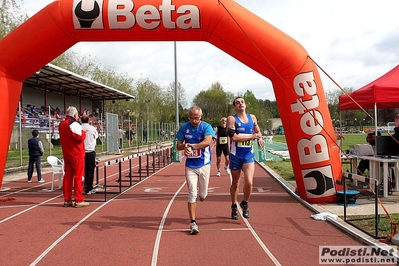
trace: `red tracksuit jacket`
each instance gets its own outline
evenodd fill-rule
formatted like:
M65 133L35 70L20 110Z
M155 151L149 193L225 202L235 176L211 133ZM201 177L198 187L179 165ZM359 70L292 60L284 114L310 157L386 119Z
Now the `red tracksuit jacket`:
M85 156L84 141L85 137L85 133L82 129L82 127L74 118L67 116L65 120L59 124L59 129L60 139L64 160L64 161L69 162L84 158Z

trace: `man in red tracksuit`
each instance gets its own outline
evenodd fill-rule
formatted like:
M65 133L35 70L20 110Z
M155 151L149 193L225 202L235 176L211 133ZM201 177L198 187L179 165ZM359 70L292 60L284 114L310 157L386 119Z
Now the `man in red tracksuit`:
M84 145L85 133L81 125L78 121L79 117L78 111L75 107L71 106L66 111L66 119L60 123L59 128L60 139L64 160L64 169L65 173L63 181L64 207L84 207L89 206L89 203L85 202L83 194L85 151ZM74 203L72 199L72 187L74 191Z

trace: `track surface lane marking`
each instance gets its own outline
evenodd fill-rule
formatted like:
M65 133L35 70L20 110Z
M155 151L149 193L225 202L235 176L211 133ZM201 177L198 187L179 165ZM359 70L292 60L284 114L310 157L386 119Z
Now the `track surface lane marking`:
M175 199L186 184L186 180L176 192L169 202L168 206L166 208L158 229L157 236L155 241L151 265L156 266L158 257L159 249L162 233L163 231L166 232L190 231L187 229L179 229L163 230L164 225L166 218L173 203ZM238 231L245 231L249 230L253 236L260 246L272 261L273 261L274 265L281 266L280 262L277 259L262 241L248 221L248 220L242 217L242 209L238 206L239 212L247 227L248 228L235 228L217 229L215 230ZM258 193L261 194L269 194L267 193ZM220 193L223 194L230 194L228 193ZM230 176L230 182L231 180L231 174ZM280 194L279 192L275 194ZM212 229L207 229L210 231Z
M30 207L26 209L8 217L2 220L0 220L0 224L18 216L37 207L45 204L55 199L59 198L63 196L63 192L61 194L40 203L31 205L24 205L8 206L4 206L0 207L0 209L5 208L14 208L18 207L19 208L25 206L30 206ZM43 184L37 185L33 187L26 188L19 190L3 195L1 197L5 197L27 191L33 188L39 187L51 182L48 182ZM110 178L120 174L117 172L113 174L111 174L106 178ZM126 172L129 172L129 168L121 172L122 174ZM104 180L104 176L103 178L99 179L99 181L100 181ZM148 178L147 176L147 178L142 180L138 183L140 183ZM135 166L131 169L138 168L138 166ZM158 172L158 171L149 176L150 177L156 173Z
M210 229L212 228L205 229L201 229L201 231L246 231L250 230L249 228L245 227L241 228L218 228ZM184 228L180 229L164 229L161 231L166 232L185 232L190 230L186 228L182 229Z
M41 254L29 265L32 266L37 265L51 250L67 236L72 232L81 224L104 207L105 206L114 201L117 198L113 198L108 201L102 204L95 209L79 221L54 242ZM138 182L118 195L118 196L122 195L126 193L137 186L138 185L147 180L158 173L159 171L158 171L144 179ZM160 171L167 168L171 165L169 165L160 170Z
M259 236L257 234L251 225L249 221L242 216L242 210L240 206L238 205L237 205L240 215L244 222L247 226L249 230L252 234L253 236L264 251L274 263L276 265L281 266L281 265L277 259L273 254L267 247L263 242Z
M36 204L24 210L19 212L4 219L0 221L0 224L9 220L18 216L35 208L45 204L46 203L51 201L63 195L58 195L58 196L51 198L38 204Z
M186 181L185 181L176 192L169 202L168 206L166 208L161 220L158 230L156 238L154 245L152 260L151 264L152 266L156 266L157 264L157 260L158 256L159 248L160 243L163 229L166 218L173 203L175 199L180 192L185 186L186 185Z
M253 236L264 251L274 263L276 265L281 266L281 265L277 259L273 254L267 247L260 238L255 231L247 219L242 216L242 210L238 203L237 205L239 213L244 222L252 234ZM230 181L230 184L232 184L232 177L230 173L229 177ZM259 193L262 194L267 194L265 193Z

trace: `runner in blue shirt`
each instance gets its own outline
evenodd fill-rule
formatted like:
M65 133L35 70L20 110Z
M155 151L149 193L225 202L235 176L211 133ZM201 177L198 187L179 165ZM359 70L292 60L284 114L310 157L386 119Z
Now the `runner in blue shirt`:
M243 187L244 198L240 205L243 212L242 214L245 219L250 217L248 202L252 192L254 171L255 171L253 141L256 140L261 147L264 147L264 142L255 116L251 114L246 114L246 106L245 101L242 97L238 97L232 102L236 112L237 113L228 117L227 120L228 133L231 140L230 151L230 167L232 179L230 190L232 205L231 207L232 211L231 215L232 219L238 219L237 209L238 211L237 202L241 172L242 171L244 175L244 189Z
M211 146L215 137L214 131L211 125L201 120L202 116L202 111L200 107L194 106L189 109L189 122L187 122L181 126L176 136L177 140L177 150L184 150L184 154L186 157L185 166L185 171L188 189L188 210L190 218L190 234L195 234L200 233L196 221L196 205L197 193L199 194L200 202L204 201L207 195L209 181L211 161Z

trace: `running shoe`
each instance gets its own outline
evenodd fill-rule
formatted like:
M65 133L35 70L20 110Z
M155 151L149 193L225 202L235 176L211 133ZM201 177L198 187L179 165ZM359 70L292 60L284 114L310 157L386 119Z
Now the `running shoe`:
M227 167L225 167L226 173L229 175L231 175L230 169Z
M242 214L244 218L248 218L250 217L250 213L248 207L248 203L243 201L240 203L240 207L241 207L243 212L242 213Z
M238 218L238 213L237 204L232 204L231 207L231 212L232 210L231 215L232 219L237 220Z
M31 180L26 181L29 183L30 183L33 181Z
M191 222L190 225L190 235L194 235L198 233L199 233L199 229L197 224L195 223L197 222Z
M221 175L221 173L219 169L216 175L218 177L222 176Z
M78 208L82 207L86 207L90 205L88 202L83 202L85 201L81 202L75 202L75 203L74 207Z
M74 202L72 201L65 201L64 203L64 207L73 207L74 206Z
M200 197L199 198L202 203L205 199L206 198Z
M40 183L44 183L45 181L43 178L38 181Z
M93 189L89 191L85 194L92 195L90 194L95 194L97 191L94 189Z

